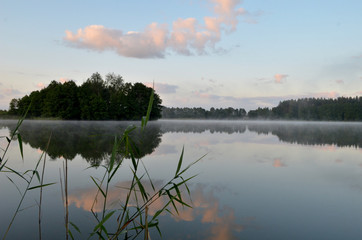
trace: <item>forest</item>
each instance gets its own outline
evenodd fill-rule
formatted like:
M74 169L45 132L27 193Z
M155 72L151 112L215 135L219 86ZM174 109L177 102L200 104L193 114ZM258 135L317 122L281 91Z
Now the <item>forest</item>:
M45 88L39 91L34 91L24 97L11 100L8 111L0 111L0 116L21 116L30 106L27 116L31 118L59 119L68 120L139 120L146 112L152 89L141 83L129 83L124 81L122 76L111 73L107 74L104 79L97 71L90 76L83 84L78 87L74 81L68 81L64 83L53 81ZM362 97L340 97L335 99L315 98L307 98L281 101L275 108L258 108L248 112L243 108L211 108L207 110L201 107L193 108L165 107L161 105L162 101L159 95L155 93L150 119L155 120L160 118L169 119L249 119L292 120L331 121L362 121Z
M179 119L250 119L277 119L296 120L331 121L362 121L362 97L340 97L335 99L313 98L307 98L295 100L288 100L280 102L277 107L269 108L259 108L247 112L242 108L238 109L230 108L211 108L209 111L202 108L173 108L164 107L162 110L162 118Z
M271 108L259 108L248 112L248 118L273 119L302 120L325 121L362 121L362 97L356 97L340 97L335 99L313 98L307 98L295 100L288 100L280 102L277 107Z
M30 94L18 99L12 99L9 105L8 114L18 116L26 112L29 106L27 117L32 118L51 118L67 120L139 120L146 113L152 90L152 88L148 87L141 83L137 83L133 84L125 82L121 76L113 73L107 74L104 79L97 71L80 86L77 86L74 81L68 81L64 83L53 81L45 88L39 91L33 91ZM150 119L154 120L161 117L162 105L161 107L162 100L155 92Z
M232 107L226 108L216 108L216 109L213 107L209 110L204 109L200 107L196 108L178 108L170 107L172 108L164 107L163 106L162 113L162 118L171 118L169 119L175 118L182 119L186 118L195 119L241 119L246 117L246 113L245 109L242 108L238 109L230 108Z

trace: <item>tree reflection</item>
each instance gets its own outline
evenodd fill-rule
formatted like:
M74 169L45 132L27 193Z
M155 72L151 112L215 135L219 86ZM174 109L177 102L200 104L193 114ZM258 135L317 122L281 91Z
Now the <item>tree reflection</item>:
M255 132L259 134L271 134L277 136L280 141L306 145L335 145L341 147L357 147L362 148L362 123L340 123L336 122L332 123L322 122L295 122L291 121L287 122L271 121L194 121L190 121L161 121L160 125L162 132L167 132L200 133L208 131L211 133L226 133L230 134L235 133L244 133L247 129L251 132Z
M280 141L306 145L335 145L339 147L362 147L362 125L354 123L311 123L289 122L283 122L285 123L261 124L252 123L248 124L248 130L260 134L271 134L277 136Z
M277 136L280 141L306 145L335 145L339 147L354 147L362 148L362 124L358 123L341 123L291 122L233 121L181 121L174 120L170 121L164 121L150 122L148 126L142 134L140 130L135 130L132 137L140 151L136 157L141 158L153 152L160 145L162 135L169 132L184 133L200 133L207 132L212 133L242 134L248 131L266 135L271 134ZM24 142L29 144L33 148L44 150L50 134L52 134L52 141L47 152L50 157L54 159L61 157L71 160L75 158L78 154L88 162L93 165L99 165L101 161L106 160L111 152L115 135L119 135L131 124L139 124L136 122L116 122L108 121L98 122L94 121L90 122L84 121L25 121L21 127L20 132ZM15 121L7 120L2 120L0 123L0 128L6 127L11 131L16 125Z
M109 156L112 151L115 135L119 136L132 122L94 122L72 121L25 121L19 131L22 137L23 142L29 144L32 148L39 149L43 151L50 135L52 134L51 144L47 150L47 154L53 159L61 157L71 160L75 158L78 154L92 165L98 165ZM146 128L142 133L137 129L132 132L132 138L140 151L136 155L137 159L153 152L161 142L161 132L158 125L154 125ZM4 126L8 127L10 132L15 126L15 122L11 121L1 122L0 127Z

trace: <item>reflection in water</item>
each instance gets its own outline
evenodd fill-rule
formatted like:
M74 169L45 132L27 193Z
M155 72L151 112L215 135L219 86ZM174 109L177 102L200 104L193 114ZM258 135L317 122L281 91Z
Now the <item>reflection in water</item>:
M283 163L281 159L277 158L275 160L274 158L273 166L276 167L286 167L287 166L284 162Z
M146 134L133 136L144 143L140 158L155 151L152 155L145 157L144 162L151 174L159 179L165 179L174 163L179 157L179 151L184 143L186 147L185 163L205 152L210 153L192 170L203 175L194 179L191 185L191 191L193 209L180 208L180 216L160 216L160 227L165 239L239 239L308 239L311 235L323 239L358 239L361 235L360 223L362 218L361 201L362 164L361 159L362 149L361 145L362 123L323 123L216 121L158 121L149 123ZM36 151L30 147L40 150L44 148L51 132L53 132L52 144L48 152L51 157L70 159L77 157L70 163L70 202L71 220L81 225L82 233L86 234L92 225L91 207L98 213L102 208L101 201L94 203L94 198L97 193L97 188L85 188L90 184L90 177L83 170L89 166L82 158L91 163L97 163L107 158L111 150L115 134L120 134L131 122L73 122L51 121L26 121L20 130L24 142L29 143L24 146L27 156L34 154L33 158L37 161ZM44 225L50 240L54 235L63 240L63 208L59 187L49 187L46 191L46 207L44 213ZM31 221L38 213L30 214L28 209L17 220L19 225L14 225L11 239L37 238L35 221ZM1 201L7 203L0 206L0 211L4 217L0 218L0 225L5 226L13 208L9 204L17 202L16 188L3 176L4 180L0 186L0 192L15 192L11 194L1 194ZM125 195L120 186L128 186L128 168L115 177L120 181L109 193L109 207L117 209ZM46 182L57 182L62 161L54 161L47 164L46 176L50 179ZM7 135L7 131L15 126L15 121L0 121L1 135ZM32 166L33 162L27 160L23 162L19 159L10 163L17 167ZM34 190L24 206L34 205L33 200L38 198L38 192ZM161 198L149 211L154 214L156 210L166 202ZM92 176L100 178L101 172L91 167ZM13 161L20 153L14 141L16 154L8 155ZM225 186L233 191L231 194L221 191ZM159 180L154 183L161 186L165 181ZM35 237L26 236L31 232ZM29 228L23 231L24 226Z
M31 147L36 149L45 150L49 136L52 134L51 144L47 150L48 155L53 159L62 157L71 161L78 154L88 162L93 165L99 165L101 161L107 159L112 151L115 135L120 136L127 127L136 122L96 122L74 121L25 121L19 130L21 134L23 142L28 143ZM161 133L158 125L154 125L146 128L142 134L139 127L132 132L131 136L140 151L135 157L141 158L153 152L161 142ZM0 122L1 126L7 126L11 132L15 127L15 121Z
M221 207L218 199L214 196L213 191L206 191L205 185L198 184L191 189L192 202L188 203L194 208L188 208L178 205L178 214L175 213L171 206L170 209L173 213L172 218L180 224L183 222L193 222L193 224L204 224L206 227L199 227L199 232L190 233L190 238L195 239L195 235L202 236L207 236L206 239L237 239L235 234L244 230L245 226L238 223L235 217L234 209L226 206ZM102 211L103 205L102 199L99 193L97 196L97 187L77 190L70 194L69 199L69 204L73 204L77 207L89 212L93 209L94 212L98 212ZM117 187L112 189L107 197L108 199L108 209L118 209L121 201L127 197L127 192L123 189L132 183L128 181L116 183ZM149 214L152 216L168 202L168 197L160 198L151 205L149 209ZM144 183L146 191L152 192L152 188L150 184ZM157 186L162 186L164 181L159 180L152 182ZM135 199L132 199L129 204L131 206L135 206ZM143 198L139 194L138 199Z
M134 131L132 136L140 150L139 158L152 153L160 144L162 135L169 132L198 133L206 132L215 133L226 133L230 134L235 133L244 134L247 129L251 132L267 135L271 134L277 136L280 141L308 145L318 145L322 147L343 147L345 146L362 148L362 123L344 123L288 122L238 121L173 121L163 121L151 122L142 134L140 130ZM33 148L44 150L49 137L52 132L52 141L47 152L52 159L62 157L72 160L78 153L91 164L97 165L103 160L107 158L111 152L115 135L120 135L131 124L140 124L136 122L118 122L104 121L106 122L88 121L25 121L21 127L20 132L24 142L29 144ZM170 145L163 145L162 148L157 150L159 154L165 154L175 152L174 146ZM0 128L6 127L11 131L16 125L16 121L10 121L2 120L0 123Z
M291 143L294 143L306 145L335 145L339 147L343 147L345 146L362 148L362 123L331 123L299 122L293 122L277 123L273 124L249 124L248 129L259 134L269 134L276 135L280 141Z
M197 133L208 131L212 133L244 133L248 129L249 131L267 135L270 134L277 136L279 140L284 142L301 144L306 145L335 145L339 147L345 146L362 148L362 123L328 122L303 122L289 121L285 122L279 121L193 121L159 121L162 132L182 132L186 133L190 132Z

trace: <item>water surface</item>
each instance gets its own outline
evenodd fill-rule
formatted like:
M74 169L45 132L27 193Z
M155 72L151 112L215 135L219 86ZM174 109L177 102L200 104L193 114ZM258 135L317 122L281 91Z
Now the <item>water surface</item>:
M188 164L206 154L204 158L189 171L188 175L199 174L190 184L193 209L181 209L178 216L163 215L159 218L163 239L362 239L362 123L272 122L218 121L164 121L150 122L144 134L135 134L135 138L142 143L138 157L142 159L156 185L161 185L173 176L182 148L185 148L184 165ZM115 135L120 134L128 126L137 122L25 121L20 130L24 144L24 161L21 157L17 142L13 142L7 157L12 168L24 171L33 168L51 135L51 144L47 150L46 181L58 183L44 190L43 214L42 218L44 239L64 239L64 211L59 181L59 172L67 158L69 167L70 219L80 227L84 238L88 237L89 227L95 223L90 211L96 189L89 176L102 177L102 167L87 168L91 165L107 164ZM39 197L39 191L33 190L27 195L23 210L18 216L7 239L34 239L38 237L37 210L36 202ZM1 173L0 197L1 203L0 234L3 235L19 200L20 196L13 184L8 180L7 176L22 187L18 178L11 173ZM126 160L117 176L110 194L110 208L117 208L117 201L122 195L117 186L126 186L131 178L130 161ZM0 136L7 136L17 122L1 120L0 125ZM5 146L6 140L2 137L1 147ZM150 209L150 215L156 211L156 206ZM158 238L157 233L153 233L153 240Z

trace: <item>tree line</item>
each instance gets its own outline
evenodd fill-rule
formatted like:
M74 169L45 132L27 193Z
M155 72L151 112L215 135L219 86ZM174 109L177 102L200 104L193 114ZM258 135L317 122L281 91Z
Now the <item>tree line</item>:
M340 97L335 99L313 98L306 98L295 100L288 100L280 102L277 107L271 108L259 108L248 112L248 118L273 119L302 120L327 121L362 121L362 97L355 97Z
M198 107L190 108L184 107L186 108L163 107L162 112L162 118L168 118L172 119L175 118L182 119L186 118L195 119L241 119L245 117L246 117L246 113L245 109L242 108L238 109L230 108L232 107L226 108L215 108L213 107L209 110L205 110L204 108Z
M81 85L77 86L75 82L71 80L64 83L53 81L45 88L39 91L33 91L30 94L18 99L12 99L9 105L8 115L21 115L30 107L27 116L32 118L36 117L47 118L58 118L66 120L140 120L145 114L147 110L152 88L148 87L141 83L132 84L124 81L122 76L112 73L107 74L104 79L97 71ZM161 105L162 101L158 94L155 93L150 119L153 120L161 117L162 106Z
M336 99L314 98L306 98L295 100L288 100L280 102L277 107L271 108L259 108L247 112L242 108L238 109L230 108L222 108L206 110L202 108L173 108L163 107L162 112L162 118L179 119L183 119L187 118L192 119L283 119L292 120L337 121L362 121L362 97L355 97L340 97Z

